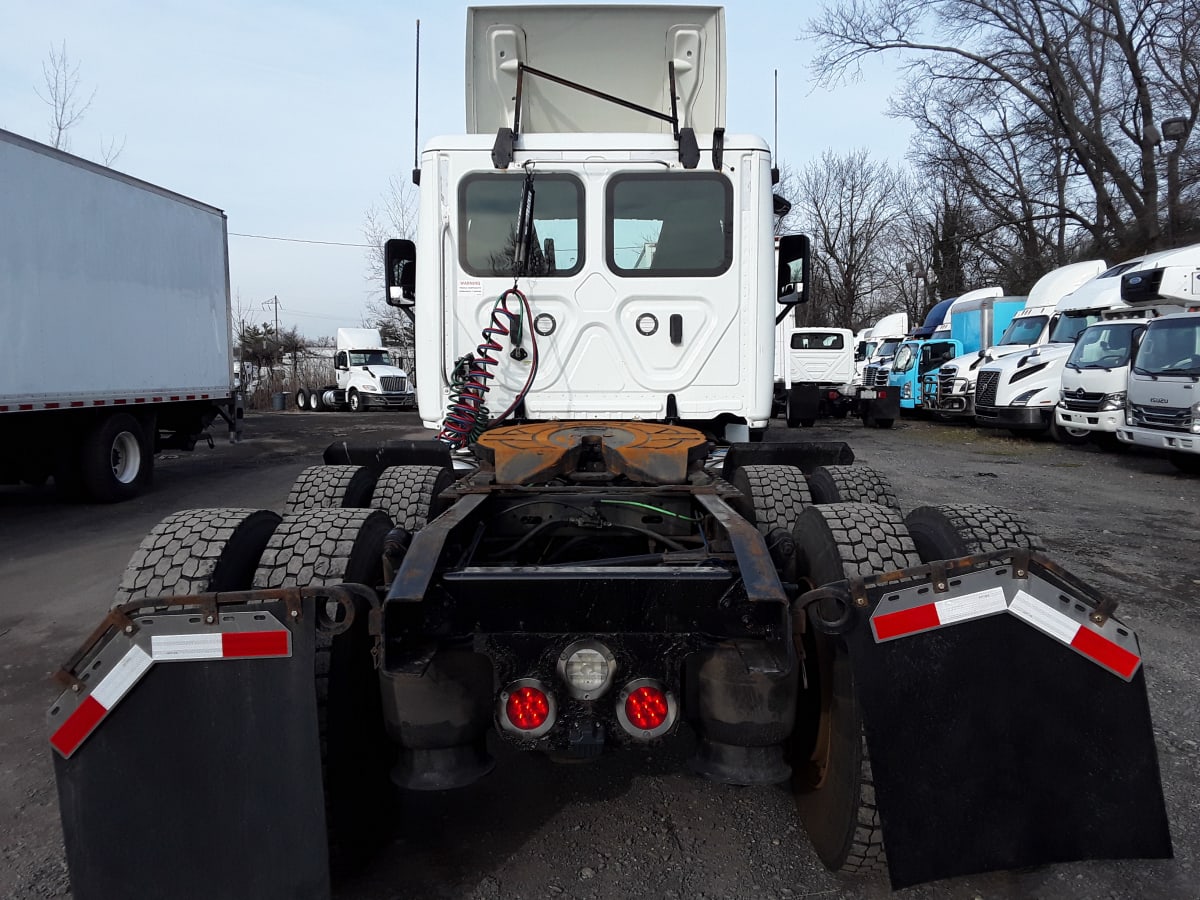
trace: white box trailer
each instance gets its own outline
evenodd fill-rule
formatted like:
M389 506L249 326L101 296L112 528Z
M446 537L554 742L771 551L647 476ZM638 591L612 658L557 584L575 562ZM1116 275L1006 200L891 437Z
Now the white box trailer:
M62 492L108 502L130 498L149 485L155 452L168 448L191 450L219 415L234 429L239 422L233 388L226 218L223 211L0 129L0 300L0 328L7 350L0 358L0 483L41 483L52 476Z

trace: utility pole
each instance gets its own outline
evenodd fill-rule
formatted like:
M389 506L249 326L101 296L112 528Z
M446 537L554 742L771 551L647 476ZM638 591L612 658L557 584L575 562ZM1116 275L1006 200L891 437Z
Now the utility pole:
M277 295L274 295L270 300L264 301L262 305L264 309L274 306L274 347L270 357L271 361L270 372L271 383L270 390L274 391L275 383L275 379L274 364L281 348L278 319L279 303Z

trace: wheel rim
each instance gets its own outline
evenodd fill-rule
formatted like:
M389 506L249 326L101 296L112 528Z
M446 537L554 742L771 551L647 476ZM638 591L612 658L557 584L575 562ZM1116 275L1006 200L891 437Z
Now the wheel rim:
M124 431L117 435L113 442L110 459L113 474L115 479L122 484L129 484L135 480L141 468L141 448L136 436L130 432Z
M314 393L309 396L309 402L310 408L314 411L318 409L319 395Z
M353 411L358 411L360 407L360 399L358 393L351 393L350 398L350 406Z

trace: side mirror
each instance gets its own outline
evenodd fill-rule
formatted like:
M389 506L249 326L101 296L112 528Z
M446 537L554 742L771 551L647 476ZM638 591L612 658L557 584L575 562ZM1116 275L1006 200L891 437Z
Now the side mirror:
M402 308L415 306L415 271L416 253L414 241L405 239L389 239L384 245L385 265L385 280L386 284L385 299L389 305Z
M779 305L791 306L809 301L808 286L811 280L811 256L810 243L808 235L783 235L779 240L777 282L777 296ZM796 261L800 263L800 281L797 285L793 275L793 265Z

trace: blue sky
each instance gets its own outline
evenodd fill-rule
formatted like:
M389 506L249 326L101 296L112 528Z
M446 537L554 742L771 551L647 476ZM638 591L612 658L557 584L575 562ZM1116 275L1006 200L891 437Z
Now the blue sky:
M231 232L361 244L364 214L395 173L406 177L412 166L412 81L415 20L421 19L421 138L464 131L463 50L466 4L452 0L306 0L302 2L97 0L0 0L0 127L45 142L49 109L37 96L49 49L64 41L86 92L97 90L87 117L70 134L70 152L99 160L102 143L115 138L126 146L113 167L226 210ZM881 63L866 72L863 82L831 92L811 88L807 66L813 49L796 39L805 18L817 9L817 3L735 0L726 4L729 131L756 133L773 140L773 71L779 69L779 157L797 167L829 148L842 152L867 146L878 156L901 160L909 127L882 114L895 79L893 69ZM281 323L314 338L359 323L376 289L365 281L364 249L230 237L231 287L243 306L270 320L263 302L279 296Z

